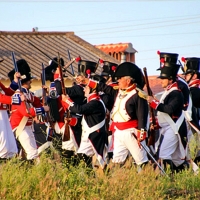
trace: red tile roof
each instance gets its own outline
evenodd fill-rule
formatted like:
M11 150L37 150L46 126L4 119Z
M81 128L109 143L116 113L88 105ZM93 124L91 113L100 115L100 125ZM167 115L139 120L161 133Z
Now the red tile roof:
M114 53L125 52L133 53L138 52L133 48L131 43L118 43L114 44L109 44L95 45L95 47L99 49L108 54L111 53L113 53L116 52Z

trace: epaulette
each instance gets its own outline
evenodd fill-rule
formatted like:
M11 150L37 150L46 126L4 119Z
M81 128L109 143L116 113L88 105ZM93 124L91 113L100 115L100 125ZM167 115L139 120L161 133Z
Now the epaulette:
M139 97L143 98L143 99L147 100L148 94L144 91L137 87L136 88L136 89L138 92Z
M119 89L119 86L117 85L115 86L113 86L114 91L115 90Z

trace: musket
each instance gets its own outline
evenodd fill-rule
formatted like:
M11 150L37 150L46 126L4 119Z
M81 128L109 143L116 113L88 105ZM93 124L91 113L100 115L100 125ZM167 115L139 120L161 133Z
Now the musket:
M69 110L67 110L66 113L65 122L65 126L63 136L63 141L67 141L70 140L70 135L69 120ZM60 63L60 56L58 52L58 66L60 73L61 84L62 94L65 95L66 95L66 90L65 86L64 81L62 70L62 69L59 63Z
M70 66L72 74L74 75L72 76L75 76L74 71L72 64ZM69 61L71 61L70 51L68 50L67 49Z
M140 143L140 144L142 147L154 162L158 167L164 175L167 175L163 168L161 166L158 162L157 160L156 162L156 160L150 152L151 151L147 148L149 147L145 147L147 146L141 142ZM134 133L133 135L137 141L137 137Z
M14 52L11 52L11 54L14 66L15 72L19 72L18 69L18 67L16 61ZM21 79L22 78L18 77L18 88L21 93L23 93L21 81ZM28 101L25 101L26 109L28 114L30 114L30 112L29 108L30 108L27 102Z
M52 139L54 135L54 125L55 125L51 118L51 116L48 110L46 113L45 111L45 115L44 120L48 125L49 130L48 128L47 138L46 136L47 141L52 141ZM47 106L48 105L47 100L47 88L45 88L43 87L42 90L42 98L43 98L42 100L43 106ZM46 82L45 73L45 68L43 62L42 65L42 75L41 73L42 86L44 86L45 86L45 80Z
M48 58L58 65L60 63L57 62L47 54L43 51L41 50L29 41L28 42L28 43L39 51ZM73 58L73 59L66 64L66 65L60 67L65 70L67 71L65 72L68 72L74 79L74 75L68 70L67 69L75 60L75 58Z
M147 89L148 96L153 96L152 90L151 89L149 85L148 75L147 74L147 70L145 66L143 69L145 81ZM153 146L154 148L155 140L155 131L154 129L150 131L149 130L150 134L148 141L148 145L149 147ZM153 108L152 109L149 105L150 113L150 115L152 119L152 123L155 127L156 123L156 120Z

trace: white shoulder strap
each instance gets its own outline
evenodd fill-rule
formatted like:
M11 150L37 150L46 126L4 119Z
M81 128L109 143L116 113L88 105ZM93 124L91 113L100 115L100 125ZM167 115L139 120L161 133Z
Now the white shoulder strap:
M17 139L22 132L29 118L25 116L24 115L18 126L16 130L16 137Z

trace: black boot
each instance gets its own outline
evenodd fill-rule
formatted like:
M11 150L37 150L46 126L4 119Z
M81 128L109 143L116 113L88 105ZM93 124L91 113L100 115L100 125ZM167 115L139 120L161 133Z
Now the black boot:
M10 159L5 158L0 158L0 163L5 163Z
M79 159L79 160L83 160L85 163L87 168L93 169L92 162L92 157L87 156L86 154L78 153L77 155Z
M148 163L148 161L143 163L142 164L137 166L137 169L138 173L142 171Z
M166 159L164 161L163 159L164 170L167 171L168 166L169 166L172 173L174 173L174 170L175 166L172 161L173 160Z
M74 165L74 151L70 150L62 150L62 155L61 153L63 164L65 164L68 168L69 166L70 165Z
M177 173L187 169L189 169L189 163L186 161L185 160L182 164L177 167L175 165L174 169L176 172Z
M108 152L107 156L108 154L108 160L110 161L113 157L113 152Z
M198 165L198 164L200 161L200 156L199 156L195 158L194 161L197 165Z

